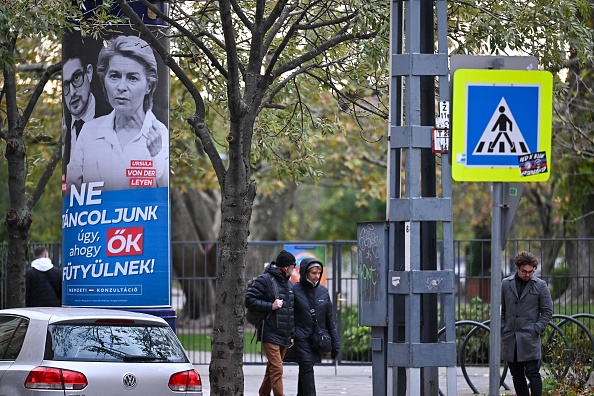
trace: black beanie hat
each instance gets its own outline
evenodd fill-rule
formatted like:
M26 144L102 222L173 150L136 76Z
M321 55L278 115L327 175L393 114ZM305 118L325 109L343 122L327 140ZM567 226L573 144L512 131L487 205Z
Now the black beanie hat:
M274 263L277 267L287 267L291 265L295 265L296 264L296 260L293 254L290 253L285 250L282 250L278 255Z

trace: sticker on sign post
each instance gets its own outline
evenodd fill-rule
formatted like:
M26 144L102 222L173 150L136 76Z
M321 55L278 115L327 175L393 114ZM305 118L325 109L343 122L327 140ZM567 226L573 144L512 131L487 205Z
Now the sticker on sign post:
M449 150L449 131L446 129L441 129L433 128L432 132L433 132L432 147L433 153L447 153Z
M443 118L448 119L450 114L450 106L449 101L445 100L443 100L439 102L439 117Z
M521 176L525 177L539 174L548 172L547 160L546 156L546 152L542 151L542 152L533 153L526 155L518 157L518 160L520 168Z
M435 119L435 128L440 129L449 129L449 125L450 109L449 101L439 101L439 115Z

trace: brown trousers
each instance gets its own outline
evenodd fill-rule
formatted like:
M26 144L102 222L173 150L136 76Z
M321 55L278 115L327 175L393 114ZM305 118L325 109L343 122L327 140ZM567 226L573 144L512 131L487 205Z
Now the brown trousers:
M287 350L287 348L271 343L263 342L262 345L267 358L267 362L265 374L259 391L259 396L270 396L270 392L272 391L274 396L284 396L283 387L283 359Z

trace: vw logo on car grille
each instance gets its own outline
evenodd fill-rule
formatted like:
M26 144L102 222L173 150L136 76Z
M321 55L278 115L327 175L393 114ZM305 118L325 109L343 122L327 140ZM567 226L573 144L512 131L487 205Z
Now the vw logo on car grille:
M134 388L137 384L137 380L134 374L130 373L125 373L122 379L123 383L123 384L126 388L130 389Z

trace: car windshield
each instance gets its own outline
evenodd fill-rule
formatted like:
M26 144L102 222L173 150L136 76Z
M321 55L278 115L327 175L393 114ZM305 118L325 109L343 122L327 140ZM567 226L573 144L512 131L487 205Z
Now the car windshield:
M86 324L58 324L48 326L48 336L46 340L46 346L45 359L52 360L128 362L188 362L182 347L174 332L167 326L90 325Z

